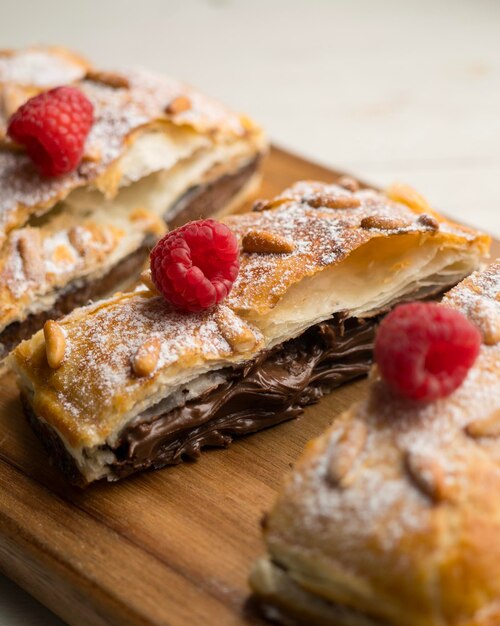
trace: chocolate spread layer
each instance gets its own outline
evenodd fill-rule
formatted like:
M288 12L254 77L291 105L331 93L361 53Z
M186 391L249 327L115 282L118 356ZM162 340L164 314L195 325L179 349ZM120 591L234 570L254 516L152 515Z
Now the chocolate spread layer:
M147 421L141 422L141 415L123 432L117 445L112 450L117 460L110 466L115 478L122 478L141 470L177 464L186 459L195 459L200 455L202 448L212 446L227 447L235 437L246 435L296 417L302 413L305 406L315 403L326 393L345 382L366 374L371 366L374 339L379 317L366 320L336 316L330 320L311 327L301 336L260 354L257 358L239 367L226 369L227 380L180 407L156 416L149 409ZM83 487L87 484L74 459L51 426L40 420L33 410L28 398L22 395L23 408L31 427L49 453L53 462L72 484Z
M120 479L134 472L152 467L158 468L198 457L203 447L210 446L227 447L235 437L254 432L296 417L303 412L303 407L316 402L327 392L347 381L367 373L371 364L373 345L377 320L345 319L336 316L331 320L321 323L309 329L302 335L260 355L254 360L240 367L227 370L227 381L176 409L151 417L148 411L148 421L140 422L140 417L123 432L117 445L113 450L117 460L111 467L114 474Z
M46 320L59 318L91 300L95 300L106 296L114 291L118 285L123 284L129 277L131 286L141 269L146 258L155 242L151 238L141 248L122 260L105 275L97 280L89 281L78 279L61 290L56 302L49 310L29 315L26 319L20 322L13 322L0 333L0 360L4 356L23 340L28 338L43 327ZM187 191L164 216L170 227L174 228L191 220L211 215L224 206L239 191L258 168L260 158L256 158L232 174L227 174L209 183L194 187Z
M226 174L213 181L192 187L170 208L165 217L171 228L175 228L189 221L207 217L214 214L222 208L243 188L245 184L258 169L262 157L258 156L234 173Z
M76 462L72 455L68 452L56 431L49 425L41 421L35 413L27 397L22 392L21 399L24 413L30 426L50 456L50 458L70 483L82 487L86 486L86 482L78 467Z
M21 322L14 322L7 326L0 334L0 359L4 356L21 341L30 337L41 328L48 319L56 319L87 303L90 299L97 299L109 294L118 285L123 283L127 278L135 275L139 272L150 249L150 245L145 245L125 258L116 265L106 274L97 280L89 281L78 280L71 283L61 290L59 296L53 306L49 310L31 314Z

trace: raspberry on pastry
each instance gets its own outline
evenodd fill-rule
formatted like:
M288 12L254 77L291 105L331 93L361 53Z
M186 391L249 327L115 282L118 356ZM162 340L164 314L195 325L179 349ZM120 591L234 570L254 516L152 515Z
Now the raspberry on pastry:
M23 145L35 165L43 176L54 177L73 171L79 164L83 155L85 141L93 122L93 105L79 89L73 87L61 86L42 93L30 99L13 114L9 121L8 134L16 143Z
M396 391L415 400L429 401L450 395L463 381L480 352L481 336L476 327L460 312L436 303L423 303L415 302L398 306L381 323L375 343L375 358L381 373L388 384Z
M209 308L223 300L230 291L239 271L239 247L237 239L233 233L226 225L211 219L192 221L186 225L168 233L159 241L151 253L151 273L154 284L166 299L179 309L189 311L197 311Z

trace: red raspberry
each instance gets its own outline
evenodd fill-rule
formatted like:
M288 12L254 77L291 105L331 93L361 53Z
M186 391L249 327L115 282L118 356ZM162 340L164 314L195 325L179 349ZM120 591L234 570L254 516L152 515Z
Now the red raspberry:
M463 314L458 311L436 303L414 303L400 305L383 320L378 331L375 346L375 358L382 376L395 391L416 400L428 401L447 396L460 386L478 355L480 349L481 337L479 331Z
M30 99L15 112L10 119L7 133L14 141L24 146L28 154L42 175L49 177L59 176L75 169L82 158L85 141L93 122L93 105L81 91L75 88L62 86L42 93Z
M211 307L225 298L230 291L239 271L239 249L238 242L234 234L226 225L211 219L191 222L166 234L156 245L150 254L151 273L154 284L167 300L180 309L188 311L197 311Z

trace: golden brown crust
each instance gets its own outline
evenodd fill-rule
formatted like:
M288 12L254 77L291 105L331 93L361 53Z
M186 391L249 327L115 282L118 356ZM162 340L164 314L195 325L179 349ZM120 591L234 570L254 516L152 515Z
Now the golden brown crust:
M4 132L7 119L28 99L41 91L65 84L70 84L82 79L90 69L90 65L87 60L71 51L57 46L37 46L18 50L0 50L0 135Z
M231 336L238 337L240 329L249 329L253 334L253 342L249 342L247 350L240 350L235 342L228 343L228 329L221 331L215 315L222 308L188 315L174 311L162 298L145 289L137 292L118 294L111 299L76 311L59 322L66 335L67 357L59 369L53 370L46 364L43 334L38 332L30 341L23 342L13 353L17 368L30 376L35 392L33 406L38 416L56 428L72 446L95 445L107 438L127 413L165 380L172 382L186 370L203 371L213 362L244 361L262 341L260 334L230 312L223 318L232 330ZM153 339L160 341L158 358L154 369L149 372L135 370L137 354Z
M416 403L397 396L375 375L367 399L348 410L323 435L308 444L293 473L288 478L271 514L267 518L265 532L270 557L306 595L305 604L311 602L311 615L316 610L314 597L330 605L331 620L310 623L336 623L334 607L341 606L388 626L492 626L499 619L500 575L500 506L497 495L500 489L500 459L497 422L500 416L500 345L482 345L480 356L461 387L449 397L429 404ZM476 298L491 304L488 315L500 315L500 262L483 272L478 272L452 290L445 298L446 304L467 311ZM349 445L348 482L331 481L331 468L341 465L339 453L345 449L346 435L360 422L367 429L362 445ZM262 566L254 573L254 587L261 596L272 601L274 581L265 582ZM274 601L293 609L297 601L283 594Z
M116 195L121 175L118 160L142 134L155 129L168 133L170 128L188 128L208 138L211 143L225 143L241 139L255 146L255 153L264 150L262 131L254 124L230 111L222 105L177 80L142 71L125 70L119 75L97 71L71 53L61 49L39 48L9 52L0 57L0 136L4 136L8 117L27 99L42 90L63 83L72 83L79 87L93 103L95 120L85 147L84 160L76 171L56 179L44 179L35 172L27 156L18 150L0 149L0 244L10 230L23 224L33 215L43 214L68 195L73 189L91 184L110 196ZM189 100L191 106L169 111L167 105L176 100L180 102Z
M229 208L231 201L242 202L249 193L253 168L257 168L260 153L265 150L265 141L261 130L250 122L177 80L139 71L108 72L96 69L76 55L61 48L39 48L0 52L0 138L4 139L0 145L0 332L33 314L51 309L63 290L76 289L84 282L97 282L113 267L145 245L150 245L165 232L165 220L174 217L183 220L183 210L174 216L169 213L191 188L220 182L224 186L224 176L236 176L243 171L239 193L234 186L210 205L213 211ZM44 178L39 175L22 149L4 140L8 117L28 98L45 89L69 83L79 87L94 104L94 123L86 143L84 158L76 171L57 178ZM5 348L0 342L0 358L4 357Z
M458 288L451 290L445 297L443 302L448 305L461 310L480 329L485 345L497 345L500 341L500 258L482 272L476 272L463 281Z
M100 445L157 394L204 373L255 357L259 351L303 332L308 326L328 318L342 306L343 312L349 308L334 301L320 314L317 307L326 302L323 294L315 304L313 285L306 290L306 297L291 301L291 323L279 324L286 315L281 307L292 291L310 276L320 276L324 271L348 267L343 262L358 253L358 266L345 270L349 282L352 272L359 272L365 282L366 271L377 258L377 246L372 247L364 254L367 243L389 241L395 252L386 266L380 258L379 287L385 295L373 305L355 290L365 313L374 314L382 307L390 306L392 296L386 284L397 279L399 268L403 266L402 289L412 290L412 280L421 279L414 256L424 251L430 258L438 249L440 254L450 252L452 265L464 260L475 265L486 251L489 238L473 231L443 221L438 231L432 233L412 220L414 216L407 208L390 202L382 195L372 191L356 192L361 206L351 209L311 208L306 202L312 188L330 195L351 193L343 189L319 183L299 183L282 194L291 200L277 204L275 209L229 217L226 221L241 239L250 231L269 232L294 243L293 252L241 252L239 277L223 305L197 315L176 313L148 288L131 294L120 294L98 305L76 311L61 321L67 337L67 356L58 371L50 370L39 355L44 340L39 333L15 350L11 360L26 384L34 393L33 404L36 413L75 447ZM140 346L153 336L161 339L159 362L153 373L146 377L136 377L131 365ZM359 226L364 216L379 214L405 216L410 225L401 231L366 231ZM437 269L424 269L421 277L425 282ZM326 288L330 295L335 286L333 277ZM275 316L271 324L266 313ZM401 298L398 290L394 297Z
M277 198L267 203L265 208L242 215L225 218L225 222L242 238L250 231L266 232L294 243L294 250L289 254L264 255L254 254L244 255L238 280L228 299L229 305L247 315L264 314L273 308L283 295L295 284L322 271L329 266L339 264L354 251L371 241L408 236L408 247L421 245L430 237L444 246L476 245L486 255L489 248L490 238L475 231L452 223L442 218L438 229L430 231L426 225L419 222L419 215L404 205L393 202L383 194L370 190L363 190L353 193L337 186L313 181L303 181L286 190ZM348 210L309 205L308 199L320 197L355 197L359 202L359 206ZM372 221L382 220L391 221L391 227L364 229L361 222L368 219Z

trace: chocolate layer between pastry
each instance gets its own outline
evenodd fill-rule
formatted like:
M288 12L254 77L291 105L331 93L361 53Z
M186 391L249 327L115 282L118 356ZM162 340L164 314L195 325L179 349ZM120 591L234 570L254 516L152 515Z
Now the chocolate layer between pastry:
M31 48L26 50L0 52L0 333L5 330L9 341L0 339L0 357L32 327L47 315L66 310L71 301L78 305L77 293L88 299L88 292L105 293L99 283L115 273L117 266L126 262L130 270L135 253L144 247L145 240L153 241L165 233L166 225L177 226L194 218L231 213L257 190L261 157L266 151L266 142L262 130L250 120L173 78L159 76L144 70L100 71L73 53L59 48ZM63 84L73 85L81 90L94 106L94 122L86 142L83 159L76 171L54 178L43 178L35 170L27 155L6 137L8 119L27 99L46 89ZM136 278L136 272L130 271L130 280ZM60 295L67 303L58 302Z
M196 460L204 447L227 447L234 438L252 433L299 416L305 406L318 402L322 396L341 384L366 374L371 366L373 343L378 317L371 320L343 319L337 315L334 319L318 324L299 337L259 355L256 359L239 366L222 370L211 386L197 397L168 411L169 398L146 410L124 429L113 448L107 446L101 450L111 452L115 459L108 468L114 477L123 478L134 472L177 464L187 459ZM73 460L49 426L40 424L31 410L27 398L22 399L31 424L44 443L56 464L73 483L86 483ZM180 392L189 396L189 387Z
M489 237L400 202L374 190L351 190L333 184L300 182L267 204L260 201L252 212L224 218L241 242L240 272L226 301L200 313L180 313L156 293L144 287L77 310L61 320L54 330L64 348L54 366L48 364L50 345L41 333L17 346L8 361L17 373L31 423L49 448L73 480L85 484L104 477L112 481L147 467L159 467L197 456L203 446L228 445L234 436L250 433L298 415L303 407L342 382L366 372L370 363L372 339L377 317L402 300L428 297L452 286L481 263L489 248Z
M122 259L103 275L99 271L97 276L89 275L77 278L53 292L53 307L30 314L23 320L10 323L0 333L0 361L21 341L28 338L42 327L47 319L56 319L93 300L105 297L116 291L129 287L135 282L155 242L156 238L154 234L148 234L140 247ZM173 228L191 220L210 216L217 213L217 207L224 207L242 190L258 169L258 159L256 159L233 174L222 175L218 180L194 186L166 213L165 219Z
M444 296L443 303L462 312L479 328L483 339L479 355L462 384L449 395L430 402L420 402L398 395L375 371L366 396L342 414L321 436L308 443L283 485L273 507L262 522L267 554L256 563L249 581L266 615L274 622L289 626L495 626L500 623L500 545L497 539L500 532L500 445L500 260L482 271L472 274Z

